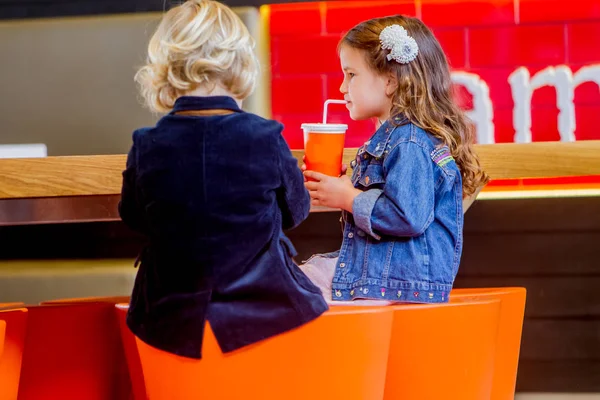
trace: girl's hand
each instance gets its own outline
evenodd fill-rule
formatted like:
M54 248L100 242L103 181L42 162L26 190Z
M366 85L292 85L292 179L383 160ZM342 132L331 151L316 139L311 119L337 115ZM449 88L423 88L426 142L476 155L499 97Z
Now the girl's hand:
M354 198L362 192L354 187L349 177L345 175L338 177L333 177L313 171L305 171L304 176L314 181L305 181L305 186L308 190L311 198L311 205L316 206L322 206L334 208L340 208L352 213L352 206Z

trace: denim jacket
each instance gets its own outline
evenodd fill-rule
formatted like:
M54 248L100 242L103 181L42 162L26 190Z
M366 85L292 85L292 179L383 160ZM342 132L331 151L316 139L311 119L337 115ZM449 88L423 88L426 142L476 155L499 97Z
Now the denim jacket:
M462 181L460 172L447 146L424 130L410 123L394 126L386 121L359 150L355 160L350 164L353 168L352 181L355 187L364 191L354 199L352 213L343 212L343 238L332 286L332 300L349 300L360 298L426 303L446 302L459 266L463 241Z
M301 172L281 134L282 124L241 111L232 97L210 97L181 97L176 101L173 112L161 119L155 127L139 129L133 134L133 145L128 155L119 210L124 223L147 236L148 244L139 257L141 262L132 294L127 323L134 334L152 346L183 356L200 358L205 322L209 322L222 350L227 352L297 327L319 316L328 308L319 289L302 273L292 259L296 252L282 230L295 227L309 215L310 203ZM207 110L212 109L232 110L230 115L198 116L177 115L178 111Z

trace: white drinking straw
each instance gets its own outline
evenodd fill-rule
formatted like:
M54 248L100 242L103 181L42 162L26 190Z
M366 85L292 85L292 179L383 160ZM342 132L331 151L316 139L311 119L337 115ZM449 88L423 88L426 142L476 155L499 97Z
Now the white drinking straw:
M323 119L323 124L326 124L327 122L328 106L330 104L347 104L347 101L343 100L327 99L324 104Z

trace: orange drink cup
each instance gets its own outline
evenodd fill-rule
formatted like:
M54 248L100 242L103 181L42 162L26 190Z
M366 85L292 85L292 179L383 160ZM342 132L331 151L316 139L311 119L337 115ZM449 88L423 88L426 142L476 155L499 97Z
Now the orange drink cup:
M348 126L344 124L321 124L317 123L311 124L301 124L304 133L305 155L305 162L307 170L319 172L331 176L339 176L341 172L342 159L345 141L345 136Z

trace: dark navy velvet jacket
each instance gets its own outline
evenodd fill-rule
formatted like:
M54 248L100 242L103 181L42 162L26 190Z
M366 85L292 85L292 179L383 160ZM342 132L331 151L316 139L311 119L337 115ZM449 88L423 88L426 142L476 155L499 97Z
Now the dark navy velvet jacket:
M320 292L299 269L292 259L296 252L282 230L295 227L309 215L310 201L297 162L281 135L282 124L242 111L231 97L182 97L177 100L173 111L158 122L156 127L135 130L123 177L122 197L119 207L120 216L127 225L147 236L148 244L140 254L140 265L132 295L127 322L133 333L152 346L183 356L200 358L205 321L209 322L223 351L228 352L299 326L321 315L328 308ZM210 116L183 116L176 112L209 109L230 109L233 114Z

